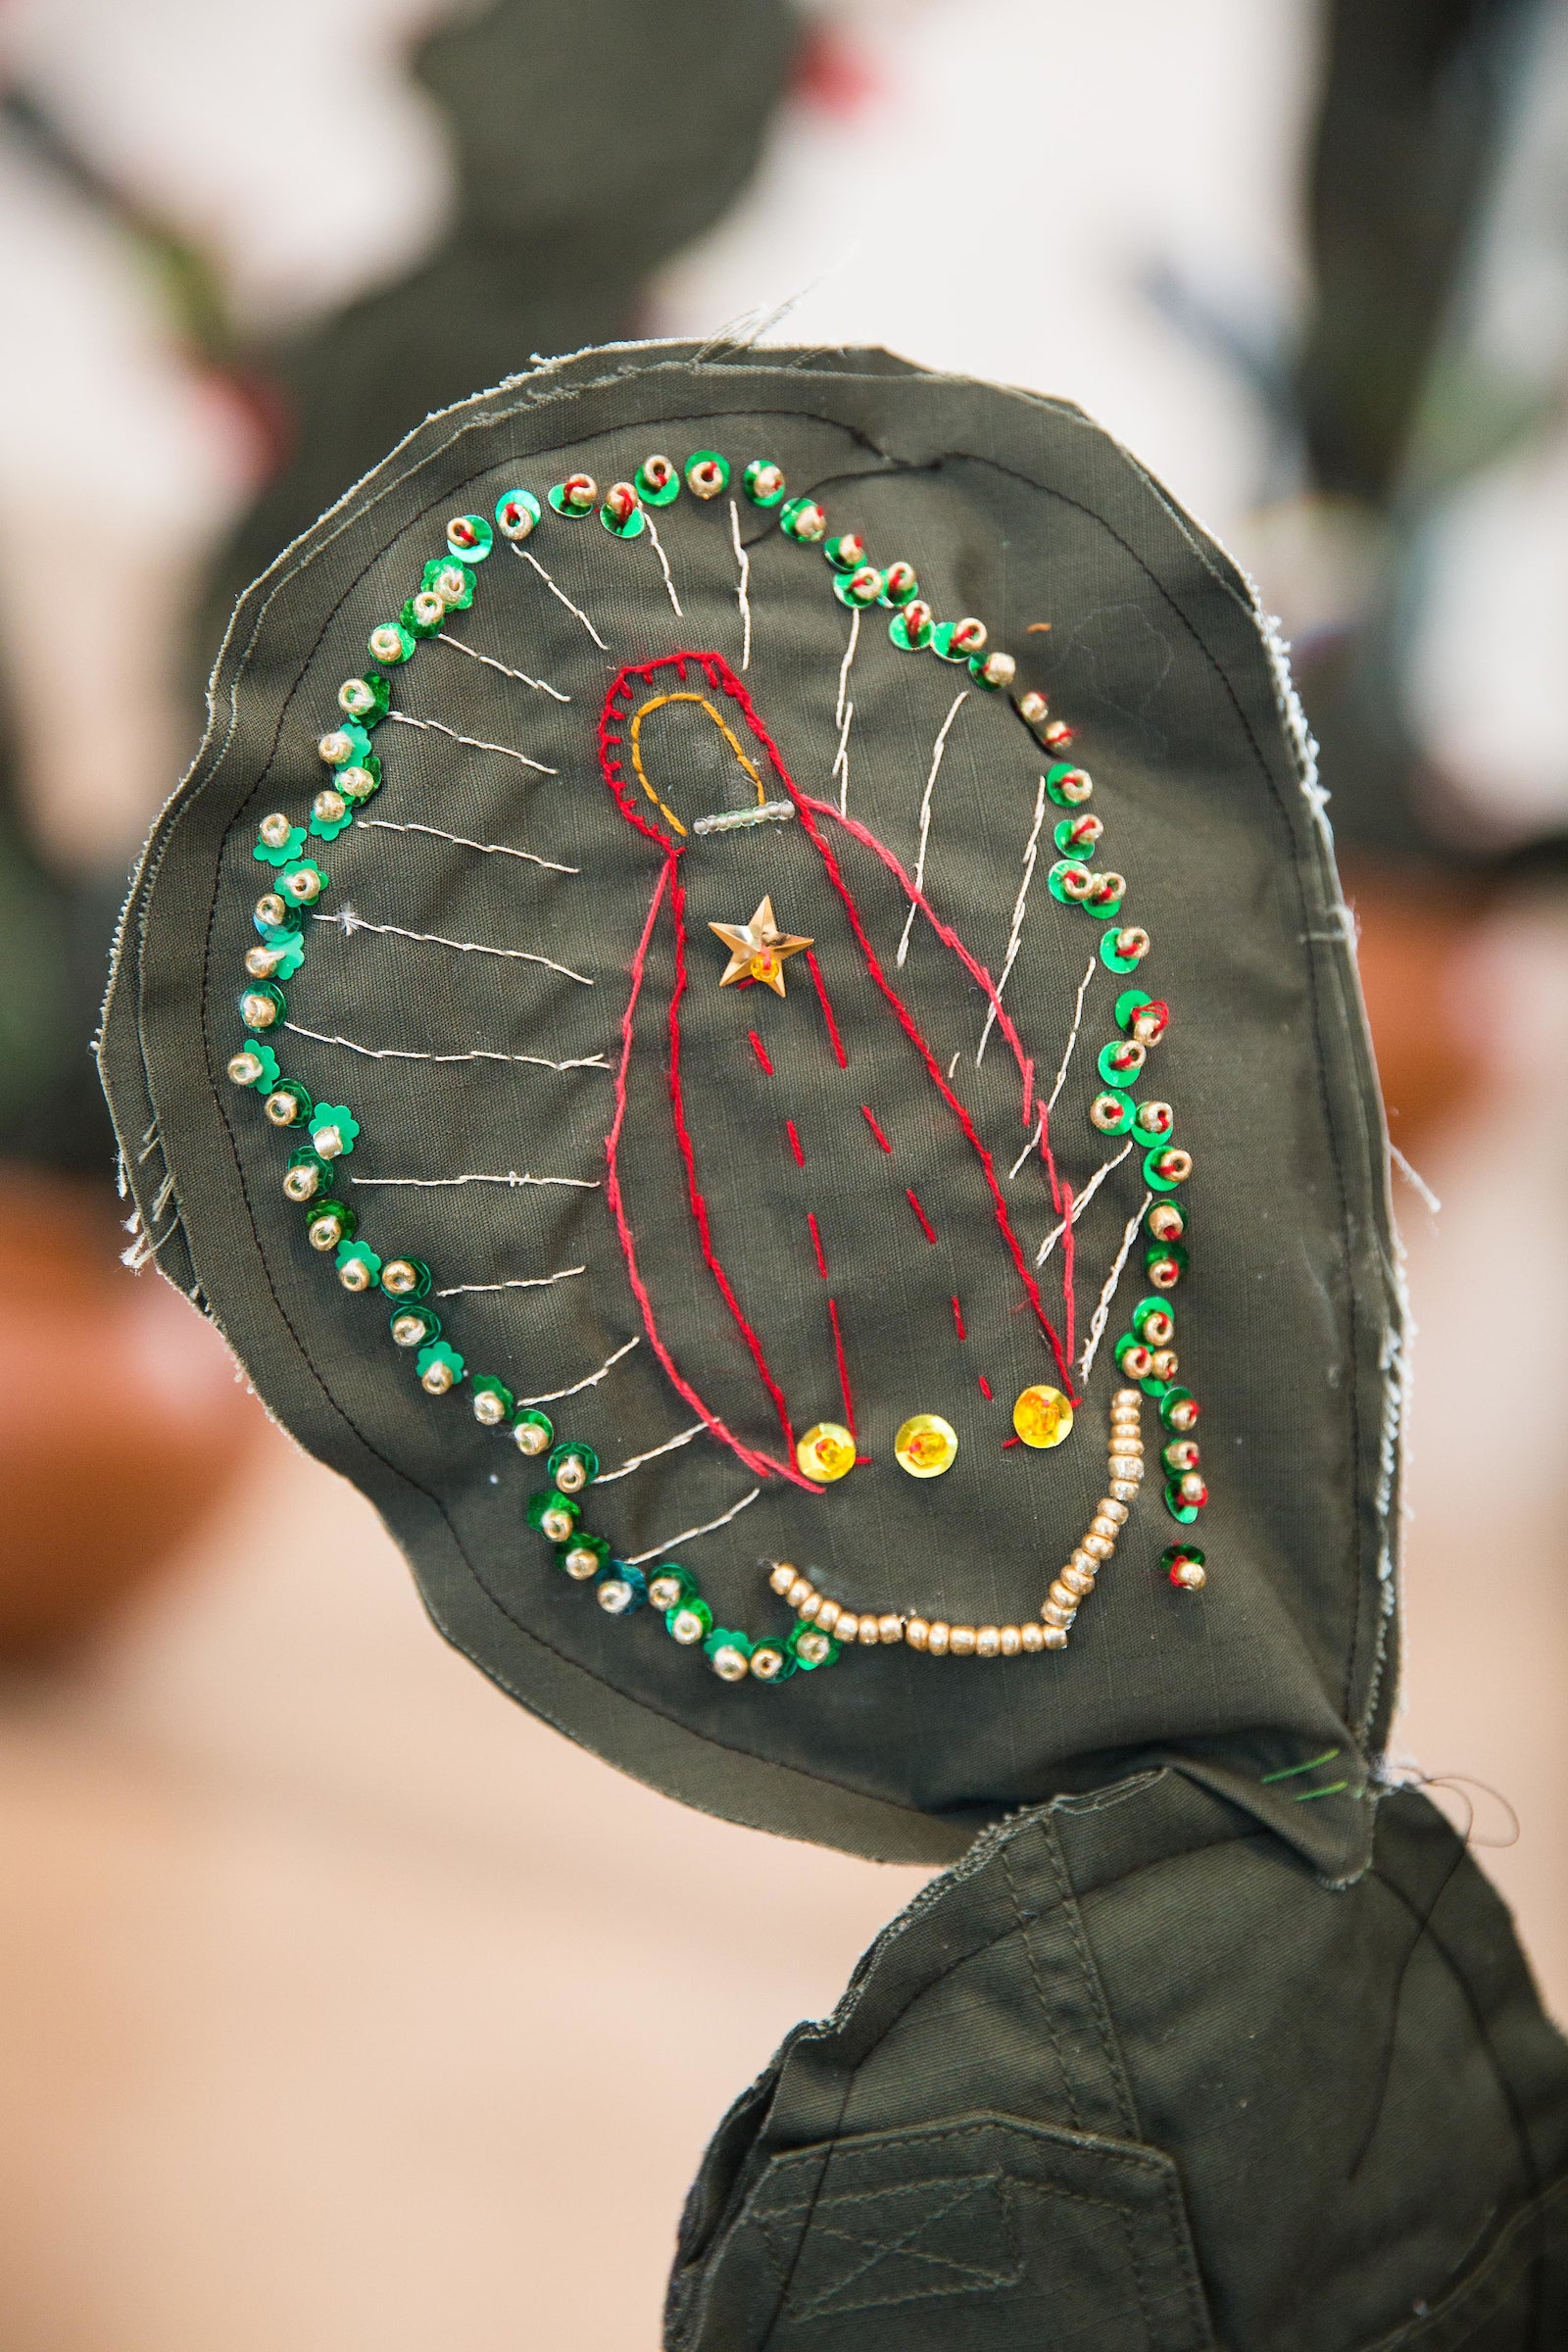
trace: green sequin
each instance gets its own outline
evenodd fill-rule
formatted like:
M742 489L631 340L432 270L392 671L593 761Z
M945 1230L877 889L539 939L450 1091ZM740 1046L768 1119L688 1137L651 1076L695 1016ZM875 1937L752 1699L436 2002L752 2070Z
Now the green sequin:
M400 615L401 624L416 641L425 641L437 634L443 625L447 609L439 598L426 594L417 599L412 598L405 603Z
M648 504L662 508L670 504L678 497L681 486L680 472L667 457L658 454L644 461L637 470L634 481L638 493Z
M519 486L504 493L494 509L497 526L504 537L513 542L518 542L529 537L541 518L542 510L537 496Z
M850 610L863 609L880 602L884 575L872 565L862 565L853 572L835 574L832 584L834 596Z
M278 1083L279 1067L276 1055L272 1049L258 1038L252 1038L233 1059L238 1060L245 1056L259 1064L255 1075L238 1078L233 1082L270 1093ZM232 1062L229 1070L232 1077Z
M286 840L275 846L259 837L252 853L254 859L276 868L282 866L298 856L305 845L307 837L305 827L294 825L290 829Z
M1048 769L1046 779L1048 794L1058 806L1078 807L1089 797L1088 793L1074 792L1064 788L1069 782L1087 781L1086 772L1069 762L1057 762Z
M387 621L377 625L368 641L367 650L372 660L384 666L396 666L412 658L416 642L413 632L399 621Z
M1200 1515L1199 1506L1183 1501L1174 1482L1167 1482L1164 1489L1164 1500L1166 1508L1177 1523L1185 1526L1193 1524Z
M349 718L367 729L373 729L385 716L390 706L389 682L377 671L345 680L339 691L339 705Z
M1130 1032L1134 1018L1139 1010L1152 1001L1147 992L1140 989L1132 989L1122 992L1117 998L1114 1008L1114 1017L1118 1026L1124 1034Z
M1137 968L1142 958L1137 956L1128 957L1121 955L1116 948L1116 933L1107 929L1101 937L1100 946L1101 960L1108 969L1120 973L1130 973Z
M335 1130L340 1147L336 1153L323 1152L321 1156L346 1156L352 1153L355 1143L361 1131L360 1123L345 1105L318 1103L311 1114L310 1129L319 1151L321 1135Z
M476 514L464 514L449 521L446 527L446 541L450 556L466 565L476 564L486 560L493 547L495 533L493 525L486 517Z
M1143 1072L1143 1062L1124 1066L1117 1061L1117 1055L1125 1052L1126 1048L1113 1041L1101 1048L1097 1065L1100 1077L1106 1086L1124 1091L1136 1085Z
M338 1248L336 1261L339 1278L345 1288L356 1293L374 1290L379 1275L381 1259L367 1244L356 1241L342 1244ZM363 1269L364 1279L343 1281L345 1271L351 1268Z
M441 559L432 559L424 564L421 576L421 586L425 591L438 594L449 610L465 611L472 606L476 585L476 576L466 564L449 556Z
M924 609L912 616L906 608L895 612L888 629L889 639L901 650L911 652L922 652L931 646L935 632L934 623Z
M719 495L730 486L731 468L728 461L721 453L711 450L701 450L691 454L686 463L684 476L688 488L700 499L707 500Z
M743 487L747 496L758 506L766 509L777 507L786 495L787 481L782 469L772 461L754 460L746 466L743 476Z
M798 1662L782 1643L768 1639L755 1643L751 1655L751 1674L758 1681L770 1685L788 1680L799 1669Z
M787 1638L786 1648L800 1670L808 1673L834 1664L841 1654L841 1645L819 1628L808 1621L797 1621Z
M580 1464L585 1484L590 1483L599 1475L600 1458L593 1446L577 1442L567 1442L556 1446L549 1455L546 1466L551 1478L559 1481L562 1469L572 1463Z
M266 1107L270 1123L283 1130L300 1127L308 1121L314 1106L314 1101L308 1090L297 1081L279 1079L268 1093Z
M260 1031L281 1026L286 1016L287 1004L282 991L270 981L253 984L243 992L239 1001L242 1019L248 1028Z
M1149 1149L1144 1157L1143 1170L1146 1183L1152 1190L1162 1193L1174 1191L1187 1178L1180 1176L1168 1176L1161 1173L1155 1163L1169 1147L1168 1143L1163 1142Z
M1179 1408L1195 1404L1196 1400L1188 1389L1174 1385L1167 1388L1160 1401L1160 1418L1165 1427L1186 1434L1179 1416Z
M440 1317L428 1307L407 1301L398 1303L389 1319L389 1330L396 1345L404 1348L424 1346L440 1338L442 1329ZM410 1328L406 1336L399 1338L397 1326L405 1322ZM384 1260L380 1271L384 1276L385 1266Z
M1064 905L1083 906L1082 888L1091 880L1090 870L1077 858L1057 861L1048 872L1048 887L1054 898ZM1069 889L1067 884L1069 877L1080 886L1076 891Z
M416 1360L416 1371L421 1386L432 1394L447 1394L462 1382L466 1370L465 1358L444 1340L437 1340L418 1350ZM432 1380L431 1375L438 1372L451 1377Z
M514 1425L514 1436L517 1431L529 1432L530 1440L536 1433L538 1442L518 1448L532 1454L545 1453L554 1440L554 1426L548 1415L534 1408L526 1408L516 1413Z

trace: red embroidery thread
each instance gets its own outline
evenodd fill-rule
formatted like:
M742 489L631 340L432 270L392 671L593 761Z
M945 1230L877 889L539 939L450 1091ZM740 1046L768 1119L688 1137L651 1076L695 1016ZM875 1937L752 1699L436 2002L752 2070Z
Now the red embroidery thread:
M957 1295L952 1297L952 1304L957 1339L960 1343L966 1340L966 1329Z
M748 1034L751 1045L764 1072L771 1077L774 1073L773 1066L760 1038L755 1030L750 1030Z
M807 950L805 958L818 997L831 1046L840 1068L848 1068L848 1058L813 950Z
M819 1274L825 1282L828 1278L828 1270L822 1246L815 1212L808 1212L808 1221Z
M828 1301L846 1425L858 1446L858 1434L837 1304L831 1297Z
M786 1120L786 1130L791 1150L798 1166L805 1167L805 1156L793 1119Z
M915 1193L912 1188L906 1188L906 1196L923 1231L928 1244L935 1245L937 1237Z
M891 1155L894 1149L868 1106L861 1104L862 1114L866 1120L878 1144L885 1152Z

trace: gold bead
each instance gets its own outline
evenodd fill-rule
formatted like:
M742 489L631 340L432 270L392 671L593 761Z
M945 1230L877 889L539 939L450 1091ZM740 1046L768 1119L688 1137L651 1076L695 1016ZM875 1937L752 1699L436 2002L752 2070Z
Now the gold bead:
M284 924L289 911L288 904L277 892L264 894L258 902L255 912L258 921L270 929Z
M897 1643L905 1638L905 1622L899 1614L890 1612L882 1615L878 1620L878 1635L880 1642L886 1644Z
M806 1431L796 1445L797 1464L803 1475L819 1485L833 1483L847 1475L856 1464L856 1441L846 1427L829 1422L814 1425Z
M351 1256L338 1268L338 1277L345 1290L356 1294L368 1291L371 1286L373 1280L368 1266L363 1258Z
M1000 1630L1000 1649L1002 1655L1010 1657L1018 1654L1023 1646L1021 1631L1017 1625L1004 1625Z
M1112 1480L1130 1484L1136 1489L1144 1474L1144 1463L1141 1455L1111 1455L1107 1466Z
M1110 1558L1114 1546L1112 1541L1091 1534L1083 1539L1080 1548L1089 1554L1094 1560L1101 1561Z
M258 1055L249 1051L242 1051L231 1057L227 1065L227 1075L236 1086L246 1087L253 1085L264 1073L264 1065Z
M321 1172L313 1165L304 1164L287 1169L282 1181L282 1187L286 1198L298 1204L306 1201L314 1197L319 1186Z
M406 1296L417 1288L419 1280L418 1271L409 1260L395 1259L383 1266L381 1278L382 1289L389 1295L395 1297Z
M718 1678L732 1685L748 1678L750 1671L749 1653L727 1644L716 1649L710 1661L712 1670Z
M1097 1513L1091 1523L1090 1534L1113 1546L1118 1533L1117 1522Z
M1041 1607L1040 1616L1045 1626L1063 1631L1072 1625L1076 1612L1075 1608L1049 1598Z
M241 1015L247 1027L257 1030L270 1028L278 1018L277 1005L272 998L252 992L242 997L240 1004Z
M279 811L270 813L261 820L259 830L261 838L266 845L272 848L284 848L288 843L293 829L287 815Z
M507 1419L507 1408L504 1398L493 1390L481 1389L474 1392L472 1406L475 1419L483 1426L494 1427L501 1425Z
M428 1335L428 1327L423 1317L416 1314L405 1314L394 1317L391 1326L391 1335L396 1345L405 1348L422 1345ZM540 1447L530 1446L524 1450L537 1451ZM543 1433L531 1432L536 1435Z
M1201 1564L1191 1559L1181 1561L1172 1573L1172 1582L1189 1591L1200 1590L1206 1582L1206 1572Z
M976 1629L966 1625L956 1625L951 1628L949 1642L950 1654L962 1657L972 1656L975 1652L978 1639Z
M1064 1649L1067 1645L1067 1633L1064 1628L1049 1623L1042 1628L1043 1643L1045 1648L1054 1650Z
M573 1544L564 1551L562 1563L567 1575L575 1581L587 1581L597 1574L601 1563L599 1552L591 1546Z
M825 1598L819 1600L815 1615L815 1624L825 1632L834 1632L843 1615L842 1605L831 1599Z
M1087 1586L1074 1572L1065 1571L1054 1580L1049 1591L1049 1598L1057 1608L1070 1612L1075 1611ZM1070 1585L1065 1581L1068 1574L1074 1574L1074 1584Z
M921 1412L910 1417L899 1428L894 1441L894 1454L901 1467L913 1477L924 1480L941 1475L952 1466L958 1448L957 1436L951 1424L939 1415Z
M791 1587L797 1580L797 1572L791 1563L781 1562L773 1566L769 1575L769 1585L774 1593L782 1596L788 1592Z
M977 1630L975 1638L975 1655L982 1658L994 1658L1001 1653L1001 1630L996 1626L983 1626Z
M335 1214L323 1213L313 1220L308 1227L308 1238L312 1248L323 1252L335 1250L342 1236L342 1227L339 1219Z
M1031 1621L1022 1625L1019 1630L1022 1648L1026 1653L1038 1654L1046 1647L1045 1629L1037 1622Z
M243 960L245 969L250 976L262 980L270 979L283 959L284 949L277 946L258 945L247 952Z
M284 895L298 905L310 905L319 896L322 886L319 876L309 868L301 867L287 876L283 885Z
M879 1618L873 1614L862 1614L859 1620L857 1638L859 1644L865 1646L874 1645L881 1640Z
M824 1604L823 1597L813 1590L805 1600L798 1605L797 1613L804 1621L819 1621L820 1612Z
M1013 1430L1026 1446L1035 1449L1050 1449L1060 1444L1070 1434L1074 1419L1073 1409L1063 1393L1045 1385L1035 1385L1023 1390L1015 1400L1012 1413Z
M927 1648L931 1628L926 1619L916 1616L908 1620L905 1629L905 1639L908 1646L922 1653Z
M1141 1393L1133 1388L1123 1387L1115 1392L1112 1398L1113 1407L1118 1408L1131 1406L1136 1410L1141 1408Z
M856 1612L842 1610L833 1630L835 1639L846 1644L856 1642L858 1638L859 1626L859 1618Z
M429 1395L438 1396L447 1393L454 1386L455 1376L452 1366L439 1358L428 1365L420 1376L420 1385ZM554 1533L547 1523L546 1533ZM547 1522L555 1515L546 1513Z
M1152 1357L1152 1369L1154 1377L1167 1381L1173 1380L1179 1368L1179 1360L1175 1349L1161 1348L1154 1351Z
M295 1096L280 1090L268 1098L264 1104L264 1114L271 1124L277 1127L287 1127L299 1123L302 1113L302 1105Z
M792 1583L785 1595L788 1605L798 1612L803 1603L812 1595L815 1589L808 1579L798 1575Z
M1093 1576L1070 1565L1061 1571L1058 1578L1052 1588L1053 1595L1056 1593L1058 1584L1076 1598L1081 1599L1094 1590L1096 1581Z
M814 1665L819 1665L830 1656L831 1645L828 1637L815 1628L799 1636L796 1646L799 1656Z
M1129 1505L1136 1500L1138 1494L1138 1483L1130 1479L1113 1478L1110 1483L1110 1494L1113 1498L1124 1505Z
M1108 1520L1113 1527L1119 1529L1126 1522L1129 1515L1125 1504L1115 1497L1108 1496L1102 1499L1098 1507L1097 1520L1102 1519Z
M514 1438L518 1449L528 1456L534 1456L546 1450L551 1442L550 1432L535 1422L519 1422L514 1427ZM397 1340L400 1324L415 1322L415 1317L399 1318L393 1325L393 1337ZM383 1270L383 1289L385 1286L385 1278Z
M949 1653L951 1642L951 1628L945 1621L937 1620L928 1624L925 1645L930 1655L943 1656Z
M348 813L348 805L342 793L336 789L329 787L318 792L313 803L313 813L316 819L322 823L337 823Z
M670 1617L668 1628L673 1640L682 1646L690 1646L704 1640L709 1630L702 1615L691 1609L682 1607Z

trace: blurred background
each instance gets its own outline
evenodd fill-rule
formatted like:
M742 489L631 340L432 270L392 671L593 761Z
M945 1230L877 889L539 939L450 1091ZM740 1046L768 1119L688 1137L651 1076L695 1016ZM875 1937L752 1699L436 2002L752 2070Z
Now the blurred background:
M200 735L201 686L236 591L424 413L555 351L639 333L873 343L1077 400L1127 442L1251 571L1288 636L1323 760L1389 1110L1417 1343L1404 1555L1406 1671L1397 1747L1470 1812L1557 2016L1568 2019L1568 734L1559 710L1568 620L1568 0L1126 0L1097 11L1033 0L0 0L0 2337L9 2352L423 2352L438 2335L485 2352L535 2340L595 2352L652 2346L678 2204L708 2132L793 2021L830 2006L860 1948L920 1880L702 1821L617 1778L519 1714L426 1630L401 1562L366 1505L269 1424L213 1334L151 1270L126 1271L109 1131L87 1053L126 869Z

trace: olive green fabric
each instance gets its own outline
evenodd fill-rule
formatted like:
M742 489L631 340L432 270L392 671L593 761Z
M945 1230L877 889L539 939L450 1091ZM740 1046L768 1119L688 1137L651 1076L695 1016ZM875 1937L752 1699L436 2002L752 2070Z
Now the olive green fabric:
M218 1319L272 1410L387 1516L441 1630L524 1703L640 1778L730 1818L889 1858L953 1860L988 1820L1157 1757L1213 1782L1339 1880L1366 1863L1365 1775L1390 1709L1398 1339L1380 1117L1331 856L1278 664L1237 571L1106 435L1066 405L922 372L879 354L695 353L659 346L582 355L431 418L243 599L216 675L208 743L157 831L128 905L102 1055L130 1183L164 1269ZM340 684L441 549L444 518L582 466L607 482L658 448L775 458L884 560L907 556L941 615L975 612L1075 727L1131 918L1154 943L1135 977L1173 1007L1149 1076L1193 1152L1191 1268L1175 1298L1183 1378L1202 1399L1209 1585L1200 1597L1170 1591L1154 1406L1144 1413L1152 1476L1065 1654L980 1663L876 1647L777 1687L727 1688L645 1612L620 1623L559 1573L521 1514L541 1479L456 1396L433 1402L387 1338L386 1300L346 1297L280 1190L288 1144L226 1080L268 811L307 817ZM332 879L288 996L282 1066L363 1128L341 1188L372 1248L429 1260L450 1343L521 1396L557 1396L558 1432L637 1472L588 1493L586 1520L621 1558L669 1549L699 1576L720 1626L781 1636L792 1622L758 1562L791 1558L853 1605L979 1623L1032 1618L1103 1492L1113 1344L1144 1286L1140 1255L1126 1271L1071 1440L1047 1454L1004 1446L1016 1391L1057 1374L959 1127L869 967L802 821L689 841L682 1083L714 1245L789 1391L795 1426L843 1413L806 1210L818 1214L867 1464L823 1493L766 1472L694 1428L633 1295L603 1180L628 980L662 867L598 770L600 701L621 665L710 648L744 683L803 792L844 800L994 972L1020 923L1005 998L1044 1098L1084 1002L1083 1034L1051 1119L1061 1180L1096 1195L1076 1228L1076 1353L1144 1187L1087 1117L1119 988L1096 956L1102 927L1047 891L1041 748L1009 703L945 662L894 649L880 609L852 630L820 556L741 496L746 612L727 503L682 495L658 516L662 550L546 513L521 561L500 542L446 633L569 700L434 645L393 674L393 710L375 737L387 780L361 823L315 850ZM628 1072L623 1163L627 1212L660 1330L752 1458L781 1445L768 1397L702 1257L668 1100L666 1020L677 986L667 906L653 923ZM871 848L838 829L839 867L863 926L990 1153L1029 1266L1057 1218L1022 1111L1023 1083L977 982ZM722 989L710 920L745 921L768 889L784 928L811 936L848 1066L838 1066L799 958L785 998ZM703 718L660 736L667 790L692 818L739 772ZM941 1412L960 1435L949 1475L917 1483L892 1461L893 1431L912 1411ZM1303 1808L1272 1774L1333 1749L1340 1791ZM1064 1325L1061 1250L1038 1276ZM1033 826L1040 853L1025 913L1016 910ZM809 1151L803 1170L784 1144L785 1108Z
M719 2129L687 2204L666 2320L668 2352L1545 2352L1568 2339L1568 2053L1540 2009L1501 1905L1425 1797L1389 1793L1377 1807L1374 1861L1353 1888L1329 1891L1258 1823L1170 1773L1152 1773L1020 1816L985 1838L881 1935L831 2020L799 2028Z

